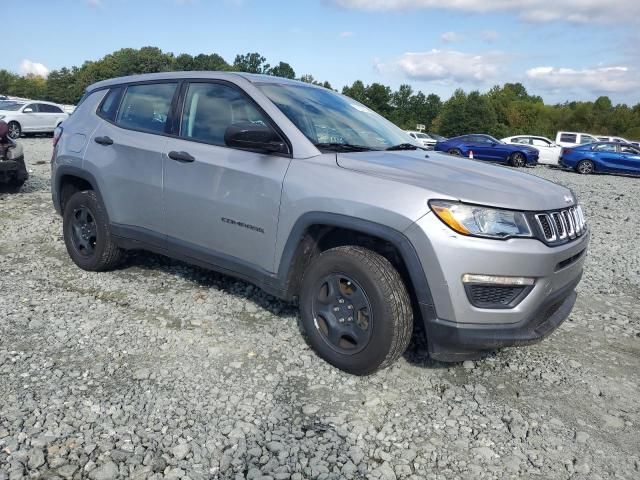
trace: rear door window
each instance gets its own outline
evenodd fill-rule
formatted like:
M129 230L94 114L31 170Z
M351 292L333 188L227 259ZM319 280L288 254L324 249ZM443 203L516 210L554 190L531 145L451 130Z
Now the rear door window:
M268 121L264 116L244 94L232 87L224 84L212 83L190 83L185 98L180 135L185 138L223 146L226 129L234 123L247 122L268 125Z
M132 85L128 86L116 117L116 123L121 127L155 133L164 133L172 101L178 83L153 83L155 84Z
M560 139L561 142L572 143L577 143L577 136L578 135L574 134L562 133Z

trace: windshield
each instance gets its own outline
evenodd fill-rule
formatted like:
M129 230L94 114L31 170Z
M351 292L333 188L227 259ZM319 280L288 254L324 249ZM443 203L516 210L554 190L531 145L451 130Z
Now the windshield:
M424 139L432 139L427 134L421 133L417 133L416 136L417 138Z
M1 104L0 102L0 109L7 111L17 111L25 104L12 102L7 102L5 105L3 101Z
M363 105L349 98L323 88L269 83L256 85L297 127L309 140L321 149L329 149L336 146L345 146L357 147L363 150L382 150L394 146L407 144L406 133L379 115Z

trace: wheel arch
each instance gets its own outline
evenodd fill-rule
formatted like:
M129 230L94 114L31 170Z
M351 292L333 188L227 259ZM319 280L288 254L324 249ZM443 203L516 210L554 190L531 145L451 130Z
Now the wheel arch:
M339 214L323 212L308 212L297 220L289 235L279 262L278 275L284 287L285 298L290 299L297 297L301 278L306 268L317 255L330 248L346 245L357 245L366 247L386 257L400 273L413 300L422 303L432 305L432 298L425 274L416 251L410 241L403 233L388 226L359 218ZM417 308L415 314L420 314Z
M55 209L62 215L66 201L76 192L84 190L91 190L95 192L98 198L102 201L101 193L98 187L98 183L94 176L90 173L77 167L67 165L57 166L52 189L52 195Z

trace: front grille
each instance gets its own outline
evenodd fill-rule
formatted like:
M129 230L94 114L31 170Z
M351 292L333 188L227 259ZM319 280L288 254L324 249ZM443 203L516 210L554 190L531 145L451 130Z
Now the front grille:
M571 240L579 237L586 232L586 224L585 219L580 208L574 206L563 210L545 213L539 213L534 215L536 221L543 239L548 243L552 243Z
M505 308L510 306L520 295L526 287L520 286L506 286L484 285L475 284L467 286L467 291L470 302L476 307L481 308Z

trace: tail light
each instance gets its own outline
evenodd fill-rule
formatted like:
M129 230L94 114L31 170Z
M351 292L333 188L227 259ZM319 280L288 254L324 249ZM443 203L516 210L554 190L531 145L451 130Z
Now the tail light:
M53 147L55 148L59 141L63 132L63 128L62 126L58 126L54 131L53 138Z
M569 148L563 148L561 154L564 155L566 154L567 155L572 153L572 150Z

